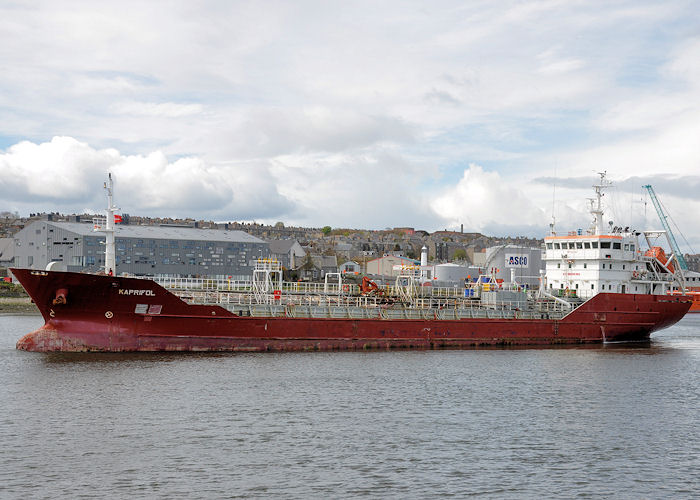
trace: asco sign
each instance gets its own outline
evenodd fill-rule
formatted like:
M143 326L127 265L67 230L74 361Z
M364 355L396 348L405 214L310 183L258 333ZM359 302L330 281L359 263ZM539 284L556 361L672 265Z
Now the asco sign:
M505 254L505 267L519 267L523 268L528 266L528 255Z

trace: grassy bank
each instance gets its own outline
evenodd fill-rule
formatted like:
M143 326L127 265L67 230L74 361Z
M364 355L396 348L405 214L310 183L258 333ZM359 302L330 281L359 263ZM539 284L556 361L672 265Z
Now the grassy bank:
M40 315L38 308L31 301L30 297L0 297L0 315L6 315L10 314L17 315Z

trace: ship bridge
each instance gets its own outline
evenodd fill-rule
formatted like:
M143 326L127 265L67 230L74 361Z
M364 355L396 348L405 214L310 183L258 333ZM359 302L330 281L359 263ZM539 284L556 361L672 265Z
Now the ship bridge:
M646 267L642 260L636 233L628 232L613 234L583 234L572 232L565 236L550 236L545 238L545 255L547 287L550 292L560 295L573 295L584 298L590 297L600 292L629 293L649 293L648 289L640 283L631 283L634 279L642 277L646 272Z
M603 223L602 191L611 185L602 172L600 183L594 185L596 198L591 200L592 223L589 229L570 232L565 235L558 235L552 226L552 235L545 237L545 286L548 293L557 296L588 298L601 292L612 293L665 294L673 287L674 282L684 283L675 260L675 255L667 256L656 241L663 236L668 237L665 231L639 231L625 227L614 226L612 221L606 232ZM644 251L640 246L640 235L646 245Z

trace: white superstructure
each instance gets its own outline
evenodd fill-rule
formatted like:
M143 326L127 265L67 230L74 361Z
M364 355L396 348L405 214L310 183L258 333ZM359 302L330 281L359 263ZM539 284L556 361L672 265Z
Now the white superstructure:
M588 298L600 292L614 293L665 294L674 286L684 287L682 275L674 255L666 256L662 248L654 243L661 237L666 236L665 231L638 231L611 225L606 233L603 222L602 190L610 185L604 173L600 173L600 183L593 186L597 197L591 201L591 214L595 217L591 226L587 231L578 230L564 235L557 235L552 229L552 234L545 238L546 290L552 295Z

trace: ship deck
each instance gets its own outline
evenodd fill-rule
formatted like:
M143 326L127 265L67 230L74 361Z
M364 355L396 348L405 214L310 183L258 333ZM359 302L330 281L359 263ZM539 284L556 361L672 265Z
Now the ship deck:
M474 318L503 319L561 319L581 304L580 300L563 301L542 297L517 285L503 284L496 286L489 284L475 284L469 287L416 287L411 294L392 285L381 287L381 295L363 295L357 285L316 283L282 282L279 291L264 291L256 290L253 282L182 278L155 279L155 281L185 302L194 305L217 305L239 316L256 317L325 318L350 319L376 319L457 320Z

